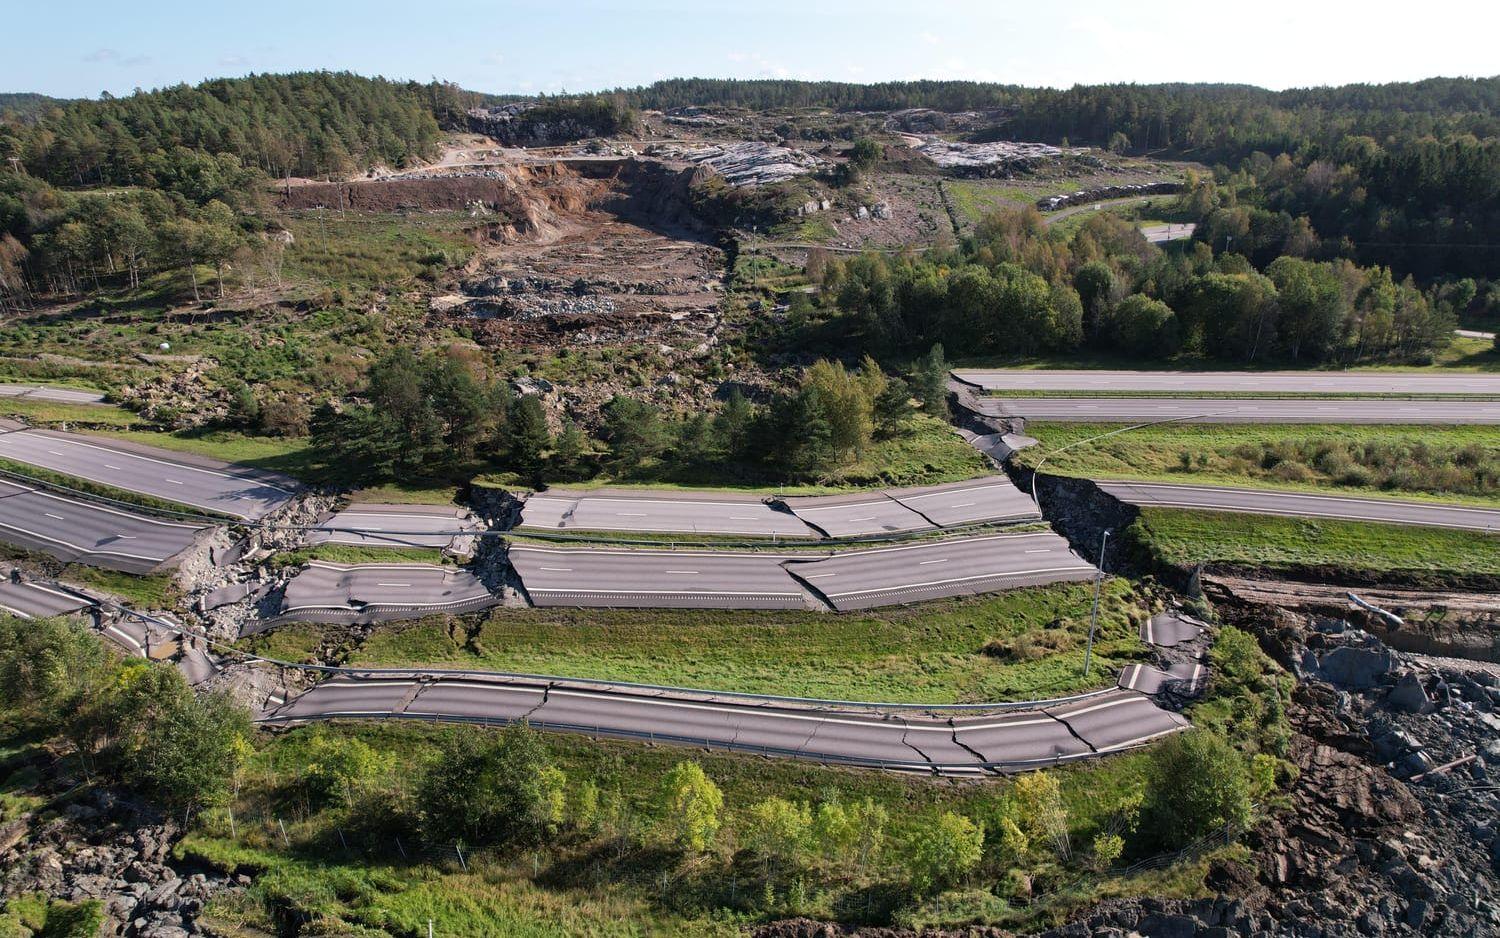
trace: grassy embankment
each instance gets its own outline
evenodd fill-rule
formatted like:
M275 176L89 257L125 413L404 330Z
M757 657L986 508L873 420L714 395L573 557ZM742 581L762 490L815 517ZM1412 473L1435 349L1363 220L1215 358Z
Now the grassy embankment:
M1030 422L1026 431L1040 440L1040 445L1023 451L1016 458L1033 467L1044 459L1046 473L1100 479L1120 479L1277 488L1336 494L1500 505L1500 428L1478 426L1334 425L1243 425L1167 424L1140 428L1089 443L1082 442L1119 428L1123 425Z
M1147 508L1125 533L1126 543L1154 562L1185 568L1201 563L1274 572L1320 571L1330 576L1375 577L1429 586L1472 584L1487 588L1500 588L1500 535L1484 532L1312 518L1295 519L1258 515Z
M349 657L349 664L391 666L414 664L534 673L810 697L932 703L1050 697L1109 684L1115 668L1144 655L1136 630L1144 604L1129 582L1114 579L1105 585L1092 677L1081 677L1092 592L1091 584L1065 584L1016 590L988 596L842 615L789 611L499 609L475 625L444 617L377 627ZM294 624L245 641L245 647L270 657L298 660L316 646L322 627Z

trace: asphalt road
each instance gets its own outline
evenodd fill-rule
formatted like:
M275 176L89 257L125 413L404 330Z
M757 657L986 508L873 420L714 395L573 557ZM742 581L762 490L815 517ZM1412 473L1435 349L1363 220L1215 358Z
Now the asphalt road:
M1310 399L1104 398L977 398L970 405L982 415L994 417L1017 417L1041 421L1107 423L1127 423L1176 419L1188 423L1342 424L1500 424L1500 401L1408 399Z
M104 402L104 394L79 389L34 385L0 384L0 398L12 397L72 404L99 404Z
M944 528L986 523L1040 520L1041 516L1034 503L1004 475L937 486L887 490L887 494L908 508L921 514L932 523Z
M363 623L390 620L437 612L467 612L485 608L501 600L469 571L453 567L425 564L371 564L343 565L312 560L287 585L277 621L322 621Z
M512 544L507 554L535 606L792 609L804 607L805 599L800 587L780 565L786 557L768 553L742 553L722 551L669 551L531 547Z
M858 494L783 498L783 502L796 516L828 537L834 538L897 534L937 529L932 521L884 492Z
M1500 532L1500 509L1446 504L1204 485L1181 485L1147 482L1098 481L1097 485L1105 492L1122 501L1144 507L1169 507L1291 516L1302 516L1491 531Z
M961 538L873 550L847 551L826 559L788 562L785 567L839 611L853 610L1061 581L1087 579L1095 575L1095 568L1072 553L1067 542L1054 533L1034 533Z
M1185 727L1186 721L1131 691L1113 691L1045 709L1022 710L952 719L930 714L792 706L763 701L739 701L686 693L643 693L617 687L600 689L478 676L340 677L327 681L261 717L262 722L279 723L344 717L434 719L506 723L524 718L538 728L784 756L824 763L851 764L947 775L977 775L989 769L1018 770L1129 748Z
M483 530L486 526L465 509L450 506L365 503L353 505L322 520L309 533L309 543L385 547L448 548L457 537L471 535Z
M204 528L149 518L117 509L103 507L0 480L0 540L24 549L44 552L64 561L77 562L142 575L164 566L193 545Z
M1451 394L1500 396L1500 375L1476 373L1442 374L1364 371L1356 372L1211 372L999 369L955 369L953 377L988 391L1023 390L1109 391L1114 392L1145 391L1186 393L1207 392L1394 394Z
M73 612L93 605L89 599L64 590L29 582L17 582L4 575L0 575L0 613L7 613L22 618L47 618Z
M521 517L520 527L553 530L719 534L774 538L780 537L803 538L817 537L817 533L789 512L777 509L760 496L691 492L583 492L555 489L526 498Z
M1196 230L1196 223L1173 223L1172 224L1148 226L1141 226L1140 230L1147 241L1151 243L1162 243L1191 238Z
M117 488L247 520L257 520L289 501L298 491L298 484L290 478L214 460L140 445L62 432L32 429L14 429L19 425L0 420L0 457Z

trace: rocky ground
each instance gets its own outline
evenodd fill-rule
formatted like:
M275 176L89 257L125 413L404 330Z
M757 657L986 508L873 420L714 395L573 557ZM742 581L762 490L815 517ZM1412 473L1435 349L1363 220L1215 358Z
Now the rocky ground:
M79 779L51 774L43 757L36 758L43 780L38 787L63 803L57 812L25 814L0 828L0 897L39 892L64 901L100 900L107 918L102 934L148 938L182 938L203 933L195 922L212 893L241 888L249 879L229 879L180 868L171 857L171 848L180 833L175 825L144 806L105 789L81 786Z
M1089 908L1065 926L1039 931L1044 938L1228 938L1232 936L1448 936L1470 938L1500 934L1500 677L1493 665L1395 652L1354 621L1299 614L1251 603L1221 605L1225 620L1256 633L1264 648L1300 678L1289 714L1295 732L1289 757L1298 772L1282 806L1274 806L1244 839L1253 852L1252 863L1215 862L1206 882L1218 895L1192 900L1120 899ZM913 933L895 929L855 929L796 919L756 929L756 938L819 938L857 934L864 938L909 938ZM952 938L1002 938L1016 933L987 926L945 932Z

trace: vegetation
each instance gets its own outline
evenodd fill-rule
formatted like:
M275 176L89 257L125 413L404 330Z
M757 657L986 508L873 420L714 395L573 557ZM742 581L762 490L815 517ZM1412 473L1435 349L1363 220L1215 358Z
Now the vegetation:
M353 664L386 666L419 664L488 669L826 698L930 702L1020 699L1065 694L1099 685L1103 677L1086 680L1080 675L1093 588L1088 584L1063 584L1013 590L994 595L837 616L806 612L520 609L495 610L475 627L445 617L380 627L350 656ZM1101 674L1142 654L1136 631L1142 603L1127 580L1111 580L1105 585L1095 657Z
M61 738L87 774L117 782L187 815L226 800L251 731L248 714L228 697L215 692L197 696L174 667L137 660L122 662L111 657L94 634L74 620L24 620L0 615L0 712L20 727Z
M1109 213L1092 214L1069 236L1047 229L1039 213L1031 208L995 212L976 226L974 235L952 249L933 249L924 257L869 254L823 263L818 279L824 322L794 341L835 341L887 355L937 342L973 355L1001 352L1015 355L1065 354L1084 347L1120 351L1142 360L1188 354L1241 363L1273 361L1339 362L1431 360L1450 340L1455 317L1468 298L1446 290L1421 291L1410 280L1398 282L1386 268L1361 269L1346 259L1323 262L1302 259L1295 249L1259 271L1240 253L1215 253L1208 242L1165 251L1147 243L1137 227Z
M1500 538L1490 532L1431 528L1328 519L1301 519L1258 515L1146 508L1124 533L1126 544L1148 567L1160 564L1185 569L1201 564L1277 571L1302 570L1336 571L1335 575L1364 577L1400 574L1403 581L1433 585L1456 582L1493 583L1500 566Z
M1033 466L1045 458L1047 472L1093 478L1119 478L1315 489L1334 489L1353 495L1383 495L1492 503L1500 500L1500 432L1487 427L1316 425L1238 425L1174 424L1146 427L1084 445L1071 446L1118 428L1112 425L1030 422L1027 431L1043 443L1018 457Z

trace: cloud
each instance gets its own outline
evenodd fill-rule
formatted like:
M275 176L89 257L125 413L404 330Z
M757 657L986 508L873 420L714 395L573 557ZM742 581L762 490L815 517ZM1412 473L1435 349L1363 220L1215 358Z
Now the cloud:
M100 48L83 57L82 61L87 63L102 64L108 63L117 65L121 67L133 67L142 65L151 61L150 56L140 55L123 56L117 50L109 48Z
M929 31L924 31L919 36L922 42L929 45L938 45L941 41L940 37Z

